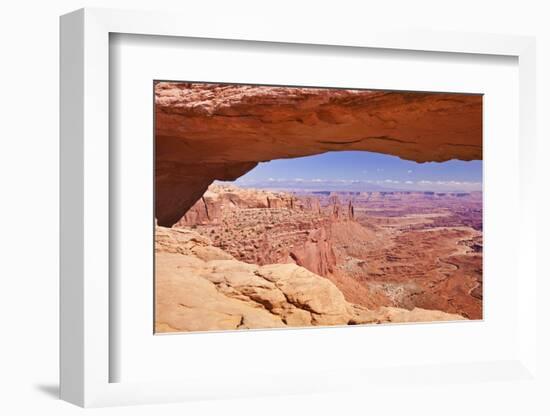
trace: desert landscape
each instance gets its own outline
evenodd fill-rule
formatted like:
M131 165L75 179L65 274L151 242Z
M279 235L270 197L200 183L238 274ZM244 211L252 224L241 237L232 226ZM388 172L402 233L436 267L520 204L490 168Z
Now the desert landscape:
M342 90L177 83L156 83L156 125L155 333L416 322L474 320L483 318L481 164L473 162L481 159L481 99L477 96L458 94L386 93L361 90ZM303 177L283 178L295 170Z

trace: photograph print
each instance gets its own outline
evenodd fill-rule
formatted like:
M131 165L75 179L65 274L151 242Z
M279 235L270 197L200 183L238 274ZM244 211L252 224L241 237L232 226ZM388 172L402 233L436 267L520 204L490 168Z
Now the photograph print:
M154 295L156 334L216 331L476 320L483 319L482 116L483 96L475 94L186 82L156 81L154 85L155 210Z

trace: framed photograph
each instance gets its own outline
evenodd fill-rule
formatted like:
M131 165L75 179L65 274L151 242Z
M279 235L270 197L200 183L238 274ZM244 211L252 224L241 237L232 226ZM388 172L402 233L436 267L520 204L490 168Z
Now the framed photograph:
M502 35L368 31L332 33L312 30L306 34L273 26L242 26L238 34L228 22L205 25L172 14L85 9L61 17L61 397L82 407L380 388L381 383L515 382L536 384L535 220L532 193L534 168L535 51L533 38Z

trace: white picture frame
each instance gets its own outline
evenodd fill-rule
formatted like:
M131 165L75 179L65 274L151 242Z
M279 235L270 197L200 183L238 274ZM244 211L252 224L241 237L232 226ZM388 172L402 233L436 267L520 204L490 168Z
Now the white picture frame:
M523 271L517 297L519 328L517 353L506 360L465 363L418 364L414 371L415 380L442 380L450 378L474 382L499 379L537 382L536 296L535 241L536 219L532 213L536 211L533 196L535 159L535 40L529 37L479 34L381 31L377 29L352 29L331 33L313 28L305 32L263 23L215 21L208 24L175 14L99 9L83 9L61 17L61 306L60 310L61 328L61 398L82 407L192 400L202 398L255 396L265 394L291 394L340 390L397 378L406 378L411 369L380 368L367 371L336 369L322 377L317 373L301 374L291 380L281 375L275 375L265 382L240 380L229 386L206 379L185 379L176 381L112 382L110 366L116 358L110 348L110 312L111 304L109 279L111 263L109 257L110 222L109 191L110 187L109 128L109 34L123 34L235 40L255 42L278 42L283 44L328 45L335 47L373 48L461 54L503 55L518 58L519 72L520 201L517 269ZM354 380L343 384L342 379Z

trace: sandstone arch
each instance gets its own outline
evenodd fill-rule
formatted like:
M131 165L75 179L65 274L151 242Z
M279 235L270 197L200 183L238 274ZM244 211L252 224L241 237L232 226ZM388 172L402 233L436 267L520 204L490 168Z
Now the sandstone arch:
M156 217L159 225L172 226L197 201L214 180L234 180L255 167L258 162L318 154L330 151L361 150L385 153L417 162L482 159L482 95L352 90L157 82L155 86L156 118L155 123L156 147L155 164Z

